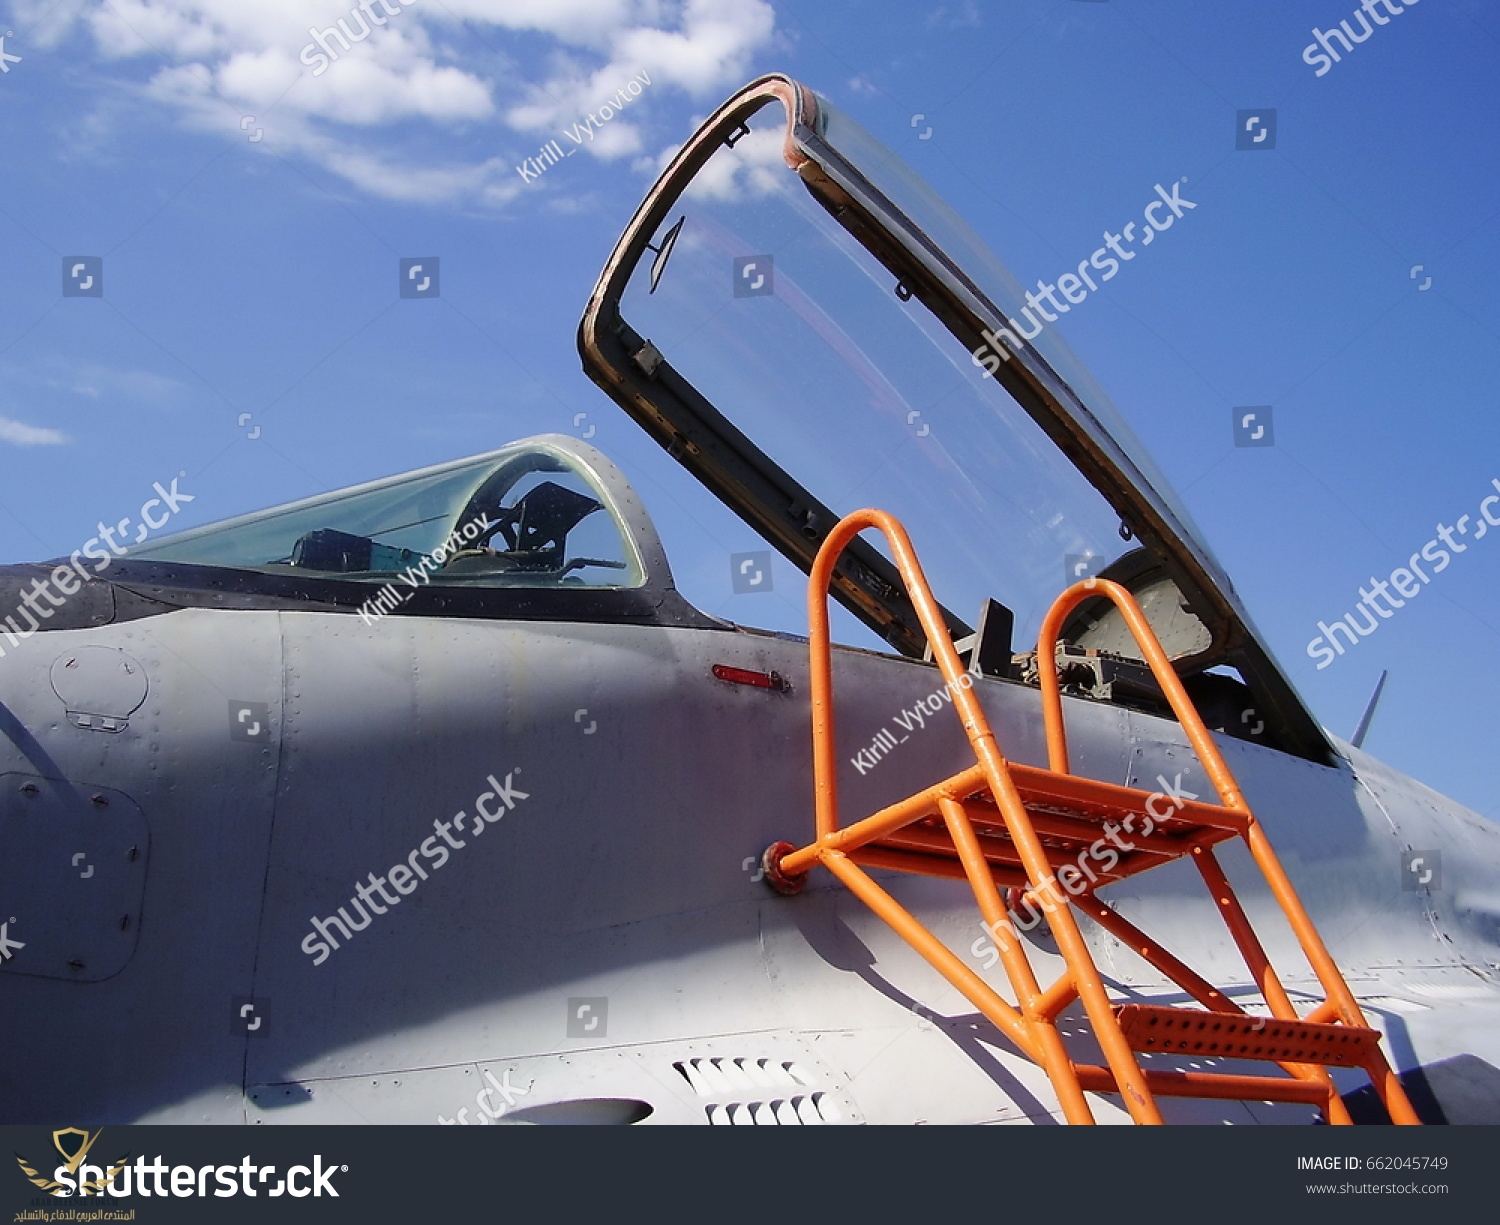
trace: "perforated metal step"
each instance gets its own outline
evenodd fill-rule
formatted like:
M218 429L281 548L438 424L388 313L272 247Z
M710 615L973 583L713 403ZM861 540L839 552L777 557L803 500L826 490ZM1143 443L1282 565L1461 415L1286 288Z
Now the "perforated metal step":
M1276 1062L1364 1068L1377 1048L1380 1036L1377 1030L1350 1026L1285 1020L1245 1014L1217 1013L1180 1008L1130 1004L1114 1009L1130 1049L1145 1053L1190 1054Z

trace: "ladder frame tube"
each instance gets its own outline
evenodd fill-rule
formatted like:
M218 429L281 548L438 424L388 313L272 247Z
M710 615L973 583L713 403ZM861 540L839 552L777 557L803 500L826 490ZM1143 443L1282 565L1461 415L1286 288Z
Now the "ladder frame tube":
M1056 979L1052 985L1041 993L1036 1003L1037 1016L1053 1021L1079 997L1070 970Z
M1279 1079L1247 1075L1159 1070L1149 1070L1144 1075L1154 1092L1163 1096L1243 1101L1274 1101L1321 1106L1326 1106L1326 1090L1320 1083L1299 1079ZM1109 1069L1097 1066L1077 1066L1078 1079L1086 1090L1117 1095L1119 1090Z
M1259 823L1253 821L1245 837L1251 853L1288 920L1311 966L1326 994L1326 1002L1336 1005L1340 1021L1350 1025L1364 1025L1368 1023L1300 900ZM1395 1125L1421 1125L1421 1121L1396 1074L1378 1046L1369 1063L1364 1066L1375 1090Z
M828 795L832 815L826 829L819 825L817 844L787 854L782 861L782 870L789 875L798 875L810 869L824 850L833 849L851 851L935 813L940 799L947 798L951 792L976 789L987 784L982 766L977 765L879 811L849 827L839 828L836 823L837 784L835 775L830 772L826 780L819 773L817 764L818 724L817 712L821 706L826 712L827 734L831 745L833 717L830 701L819 702L819 683L814 678L813 693L815 752L815 783L818 796Z
M962 865L949 859L942 859L916 851L898 850L882 846L861 848L844 852L854 862L866 867L945 879L969 882L970 878ZM1003 887L1024 887L1027 878L1022 870L991 865L991 875L997 885Z
M1195 847L1192 857L1224 922L1241 953L1253 981L1260 990L1273 1016L1288 1020L1301 1020L1233 888L1211 848Z
M1259 987L1273 1016L1284 1020L1301 1020L1233 888L1212 850L1201 846L1194 848L1193 859L1231 935L1241 952L1252 979ZM1326 1105L1329 1124L1352 1125L1352 1120L1328 1069L1315 1065L1284 1065L1299 1079L1316 1080L1324 1084L1328 1095Z
M1070 1100L1064 1114L1095 1122L1077 1080L1073 1065L1055 1025L1056 1012L1049 1016L1043 1006L1044 997L1049 1005L1057 1001L1042 992L1030 963L1011 924L963 804L945 797L938 804L969 880L983 919L1003 962L1022 1013L1043 1057L1043 1065L1055 1087L1066 1090ZM1063 978L1071 988L1072 976L1065 973Z
M1047 1073L1068 1123L1089 1126L1095 1122L1071 1062L1054 1028L1051 1032L1053 1041L1047 1041L1045 1028L1039 1035L1024 1017L972 971L923 925L841 851L829 851L821 861L830 872L915 949L1020 1050Z
M1021 1014L972 971L918 920L842 852L832 851L823 862L824 866L879 917L906 939L957 989L973 1002L1003 1035L1034 1061L1041 1063L1036 1046Z
M1150 937L1095 896L1091 889L1081 896L1079 908L1104 930L1119 939L1121 943L1175 983L1210 1012L1243 1013L1243 1009Z
M1208 733L1144 613L1126 588L1109 580L1090 578L1068 588L1056 601L1044 619L1038 635L1037 670L1040 682L1050 768L1060 774L1069 774L1067 743L1056 659L1058 641L1064 620L1081 602L1101 595L1109 598L1119 610L1152 673L1215 788L1224 807L1251 817L1234 777Z
M1193 857L1216 900L1224 920L1244 956L1253 978L1259 983L1274 1016L1300 1020L1238 898L1211 849L1196 848ZM1420 1125L1420 1119L1378 1046L1369 1061L1362 1066L1395 1125ZM1332 1005L1338 1021L1363 1027L1368 1024L1325 949L1323 954L1332 970L1331 978L1339 991L1319 972L1318 977L1326 992L1325 1006ZM1298 1065L1320 1073L1330 1085L1329 1123L1353 1123L1326 1068ZM1316 974L1319 967L1301 936L1290 908L1278 897ZM1312 927L1294 892L1291 897L1306 927ZM1347 1020L1351 1010L1356 1021Z

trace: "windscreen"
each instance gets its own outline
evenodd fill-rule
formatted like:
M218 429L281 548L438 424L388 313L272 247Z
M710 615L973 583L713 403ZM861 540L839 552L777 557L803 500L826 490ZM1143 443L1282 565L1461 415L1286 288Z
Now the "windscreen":
M819 95L819 131L825 142L847 160L963 273L1011 327L1012 335L1027 342L1060 379L1072 415L1090 422L1116 445L1122 456L1168 509L1205 559L1213 559L1205 540L1160 469L1093 375L1052 326L1062 314L1117 273L1122 259L1131 259L1153 236L1148 233L1134 235L1137 250L1101 248L1097 262L1085 262L1076 273L1060 277L1056 286L1037 285L1052 291L1048 297L1026 289L959 215L903 161L856 122ZM981 362L997 352L993 344L979 353ZM1172 212L1159 208L1170 226Z
M780 106L768 106L749 119L746 133L715 151L651 241L668 254L637 266L621 300L621 314L705 397L800 484L841 515L867 505L889 511L906 524L938 599L960 616L973 620L987 596L1013 610L1019 643L1034 642L1043 615L1060 590L1138 545L1123 538L1119 516L1022 409L994 384L981 364L814 200L780 155L786 120ZM670 248L664 241L681 222Z

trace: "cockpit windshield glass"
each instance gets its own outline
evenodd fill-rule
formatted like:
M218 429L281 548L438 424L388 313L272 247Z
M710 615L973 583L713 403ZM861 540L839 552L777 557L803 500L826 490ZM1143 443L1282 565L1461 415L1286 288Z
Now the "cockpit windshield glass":
M1121 536L1119 516L1019 405L997 387L954 336L813 199L781 157L785 118L780 106L767 106L749 119L747 133L715 151L651 241L661 248L672 226L683 221L667 256L640 262L621 299L621 315L721 412L805 488L840 515L873 504L905 522L939 599L960 616L974 617L987 596L1011 608L1019 640L1032 642L1050 602L1067 583L1098 571L1134 545Z
M1083 363L1050 324L1074 300L1040 299L1045 305L1034 311L1023 286L962 218L899 157L852 119L819 95L820 134L950 259L1008 321L1017 321L1015 331L1025 338L1073 393L1072 412L1092 419L1117 445L1206 557L1212 556L1178 496L1117 408ZM1100 265L1086 265L1083 274L1107 279L1116 274L1107 247ZM1077 294L1084 286L1072 285L1070 291Z
M136 558L384 584L398 581L424 586L628 588L644 584L644 567L619 514L598 482L573 458L546 445L522 445L280 507L170 537L130 555Z

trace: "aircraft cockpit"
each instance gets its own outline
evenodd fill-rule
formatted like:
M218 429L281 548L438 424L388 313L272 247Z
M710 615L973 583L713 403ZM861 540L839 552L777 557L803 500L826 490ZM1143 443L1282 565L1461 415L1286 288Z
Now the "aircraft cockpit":
M109 571L115 588L130 593L128 616L149 615L166 607L341 608L364 612L507 619L707 626L720 625L693 608L677 591L657 532L641 501L617 467L592 445L564 435L538 435L492 451L192 529L133 550Z
M622 485L617 473L601 474L597 454L587 455L569 440L533 439L484 455L359 486L174 536L158 545L133 552L134 558L251 570L265 574L314 576L381 585L399 581L408 586L578 587L637 588L647 580L640 530L655 538L634 508L624 506L610 487Z

